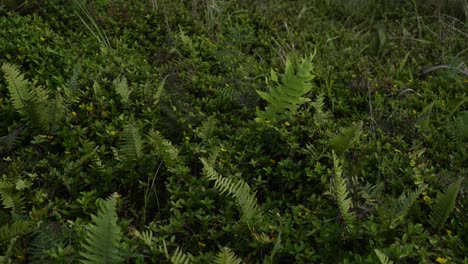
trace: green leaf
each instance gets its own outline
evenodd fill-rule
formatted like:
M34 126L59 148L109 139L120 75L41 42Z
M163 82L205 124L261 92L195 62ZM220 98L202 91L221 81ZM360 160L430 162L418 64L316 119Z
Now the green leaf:
M455 182L448 186L447 190L443 193L438 194L433 207L430 215L429 222L432 226L432 227L436 229L440 229L446 220L448 219L451 212L455 207L456 200L460 186L462 181L462 177L459 180Z
M85 241L81 243L83 250L79 251L82 258L80 262L85 264L106 263L110 264L117 263L123 263L123 259L121 256L121 252L119 247L119 243L121 239L121 233L120 228L117 223L116 204L116 194L112 194L107 200L100 202L100 208L97 215L91 215L93 224L88 225Z

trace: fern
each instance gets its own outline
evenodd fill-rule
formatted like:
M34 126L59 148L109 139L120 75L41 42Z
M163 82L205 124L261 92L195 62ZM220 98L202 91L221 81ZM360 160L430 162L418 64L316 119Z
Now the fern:
M362 127L363 123L360 121L351 125L347 127L341 128L339 133L331 136L330 140L330 144L332 148L338 155L342 155L356 143L359 139L362 133Z
M124 129L122 134L123 144L120 149L125 156L128 161L132 161L140 159L143 155L143 143L142 136L136 124L134 123L129 123Z
M87 264L102 263L123 263L123 259L119 253L119 242L121 238L121 233L120 228L117 223L116 204L116 195L114 194L107 199L101 202L99 211L98 211L97 215L91 215L93 224L89 225L85 240L81 245L83 249L79 254L83 257L79 262Z
M213 262L215 264L241 264L242 262L242 260L233 253L229 248L225 247L224 246L214 259Z
M12 216L17 217L15 216L23 215L25 211L25 207L24 200L20 193L15 189L15 185L12 183L2 180L0 182L0 197L2 201L3 207L6 209L11 209L11 212Z
M0 245L3 245L4 243L9 241L17 237L21 237L26 235L30 233L34 230L34 222L25 220L19 220L17 221L16 221L11 224L6 224L1 227L0 228Z
M306 94L313 88L312 80L316 77L312 74L313 66L312 62L313 56L302 59L297 69L289 59L287 59L285 73L282 77L280 82L276 73L271 69L271 79L276 84L277 88L270 88L268 92L257 91L260 97L267 101L269 104L263 112L257 108L257 118L255 119L257 122L274 121L278 119L282 115L290 115L294 114L299 106L311 100L302 96Z
M18 137L19 139L19 134L20 128L17 129L4 136L0 137L0 155L6 153L14 148L17 143L19 143Z
M126 78L122 78L120 79L116 79L113 81L114 87L117 93L120 95L122 103L124 104L128 104L129 100L129 97L132 91L131 90L128 86L128 84Z
M381 264L393 264L393 261L390 260L388 256L379 250L378 249L374 249L374 251L376 254Z
M449 134L457 141L463 142L468 140L468 111L463 111L455 118L449 122L447 126Z
M48 132L52 129L57 122L63 117L62 111L57 111L59 102L56 100L49 99L50 91L45 88L31 84L24 77L16 66L8 63L4 63L2 69L5 74L5 78L7 81L7 87L11 96L14 108L32 124Z
M334 152L332 153L334 165L335 178L333 183L331 192L332 192L337 203L341 215L344 220L348 225L352 224L355 220L355 215L351 211L352 202L350 198L348 198L349 193L348 192L348 188L345 180L342 176L342 169L341 162L338 158Z
M396 211L392 219L390 226L392 229L399 225L401 223L402 223L408 212L410 208L421 194L422 190L421 189L417 189L417 190L413 192L409 191L408 193L402 193L402 194L398 199L396 206Z
M324 111L324 104L325 94L322 93L318 95L315 101L311 103L315 110L313 118L314 122L314 124L318 127L329 119L329 115L328 113Z
M179 155L178 150L170 141L165 139L158 131L150 131L147 136L148 142L154 149L159 156L164 160L164 162L169 169L172 169L181 163L180 162L178 157Z
M24 109L26 105L30 104L34 97L34 95L30 89L28 80L25 80L24 75L21 74L18 68L14 65L5 62L2 66L2 71L4 72L7 83L7 87L10 93L12 100L13 106L16 110L22 114L25 114Z
M48 223L43 223L34 231L30 246L31 246L30 253L31 251L31 255L29 258L29 263L34 264L45 263L45 258L47 258L47 253L55 249L62 248L66 247L67 241L67 236L71 236L71 229L66 226L67 225L62 225L56 222L46 222Z
M191 254L183 252L178 246L175 251L172 255L168 253L166 242L164 239L162 247L160 245L160 251L163 251L167 259L173 264L188 264L192 263L193 259L193 257Z
M445 193L439 193L436 198L434 206L430 215L429 222L433 228L437 229L441 228L444 223L448 218L451 212L455 207L456 200L460 187L462 180L462 178L457 181L449 185Z
M208 179L215 182L215 187L221 194L226 193L235 199L237 204L240 209L242 213L242 220L249 225L256 223L263 218L262 213L258 205L256 200L255 193L252 193L248 184L240 179L236 184L232 179L220 176L208 162L203 158L201 158L204 168L203 167L204 174Z

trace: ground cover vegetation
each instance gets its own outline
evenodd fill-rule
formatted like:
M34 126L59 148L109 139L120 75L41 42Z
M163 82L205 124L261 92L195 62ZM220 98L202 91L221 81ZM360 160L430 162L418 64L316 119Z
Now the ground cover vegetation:
M89 1L55 0L26 1L6 0L0 7L0 263L466 263L467 222L466 211L467 140L468 134L467 4L466 0L393 1L361 0L296 1L214 0Z

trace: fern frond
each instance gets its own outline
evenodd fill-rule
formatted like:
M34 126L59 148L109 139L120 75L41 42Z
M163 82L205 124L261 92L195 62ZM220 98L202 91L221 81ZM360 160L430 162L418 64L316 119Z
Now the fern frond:
M29 263L34 264L38 264L45 263L43 258L47 257L47 251L58 248L63 248L67 245L67 240L71 234L71 230L64 225L62 225L56 222L46 222L48 223L43 223L36 229L32 235L33 237L30 244L31 247L30 252Z
M390 227L392 229L399 225L401 223L402 223L408 212L410 208L415 202L420 195L421 195L422 189L417 189L417 190L413 192L409 191L408 193L402 193L402 194L398 199L396 207L396 211L391 222Z
M1 155L11 150L15 147L15 145L19 143L19 133L20 129L19 128L15 130L4 136L0 137L0 155Z
M458 141L462 142L468 140L468 111L463 111L456 117L448 123L447 128L448 126L448 131L453 138Z
M204 121L200 127L198 127L196 131L199 138L200 138L203 140L207 140L212 136L213 132L215 129L217 122L216 118L214 116L210 116Z
M21 237L26 235L30 233L34 230L34 222L25 220L17 220L11 224L7 224L0 227L0 245L1 245L6 242L7 242L16 237Z
M314 108L315 111L313 116L314 124L317 126L319 126L323 123L327 121L329 117L329 115L328 113L324 111L324 107L325 103L324 104L325 95L326 94L322 93L318 95L314 103L313 101L311 104Z
M6 63L2 67L8 84L7 87L10 93L13 103L14 108L22 115L26 117L32 124L48 132L53 125L55 125L60 118L62 111L58 111L57 102L58 101L49 99L50 92L49 89L29 83L20 72L17 66Z
M362 126L363 124L361 120L360 122L356 122L347 127L343 127L338 134L332 135L330 139L330 143L332 148L338 155L342 155L344 153L354 145L359 139L362 133Z
M170 256L170 260L172 264L188 264L192 263L192 261L193 257L189 254L184 253L178 246L176 249L176 250L172 256Z
M459 180L449 185L447 189L444 193L439 193L436 199L430 215L429 222L433 228L437 229L441 228L441 227L448 218L451 212L455 207L456 200L460 187L463 178L460 178Z
M332 187L333 188L332 192L337 202L340 213L347 225L354 223L355 219L355 215L351 211L352 203L351 198L348 198L349 192L348 194L348 189L346 181L342 176L342 167L341 162L334 152L332 154L333 158L335 178Z
M242 259L241 259L234 254L229 248L225 247L223 247L219 253L216 256L213 261L213 264L240 264L242 263Z
M374 249L374 251L376 254L381 264L393 264L394 262L390 260L388 256L379 250L378 249Z
M24 77L21 73L18 67L12 64L8 63L4 63L2 66L2 70L4 73L5 78L7 82L7 88L9 91L12 99L13 107L20 113L24 114L24 110L25 106L29 104L33 101L34 95L29 87L30 83Z
M227 195L234 198L242 214L242 220L249 225L253 224L262 219L263 218L262 213L258 205L254 192L252 192L248 184L241 179L239 179L236 184L232 179L225 177L220 176L208 162L203 158L201 158L204 167L203 170L204 174L207 179L215 182L215 188L222 194L227 193Z
M124 129L122 134L123 144L120 149L125 156L128 161L139 160L143 155L143 143L142 136L136 123L129 123Z
M15 190L15 184L4 181L0 181L0 197L2 201L3 207L6 209L11 209L12 216L16 216L24 214L25 210L25 206L24 199L19 192L14 192Z
M123 259L120 255L119 244L121 237L121 230L117 223L118 218L116 212L116 195L114 194L107 199L101 202L99 211L98 211L97 215L92 215L92 224L88 226L88 228L85 240L81 245L83 249L79 254L82 256L81 263L89 264L100 263L107 263L111 264L116 263L123 263Z
M257 107L257 117L255 120L258 122L264 122L267 120L275 121L282 115L289 115L294 114L301 105L311 100L302 96L309 92L313 87L312 81L315 77L312 73L313 67L312 60L314 56L303 58L297 69L289 59L287 60L286 65L285 74L283 74L280 82L276 73L271 69L271 79L276 84L276 88L270 88L268 92L257 91L258 95L270 104L265 109L265 111L260 111Z
M179 157L179 153L177 147L173 145L170 141L166 139L157 131L150 131L147 136L148 142L154 149L159 156L161 157L168 168L173 168L180 163Z
M120 79L115 79L113 82L115 90L120 96L121 97L121 101L123 104L127 104L129 101L129 97L132 91L131 90L128 86L127 79L124 77Z

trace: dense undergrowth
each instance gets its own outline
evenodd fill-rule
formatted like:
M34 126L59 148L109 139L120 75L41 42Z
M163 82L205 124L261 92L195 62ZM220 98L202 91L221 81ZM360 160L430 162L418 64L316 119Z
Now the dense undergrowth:
M467 234L466 193L468 122L467 96L467 1L381 1L373 0L291 1L194 1L85 1L57 0L27 1L8 0L0 6L0 194L0 263L433 263L465 263Z

